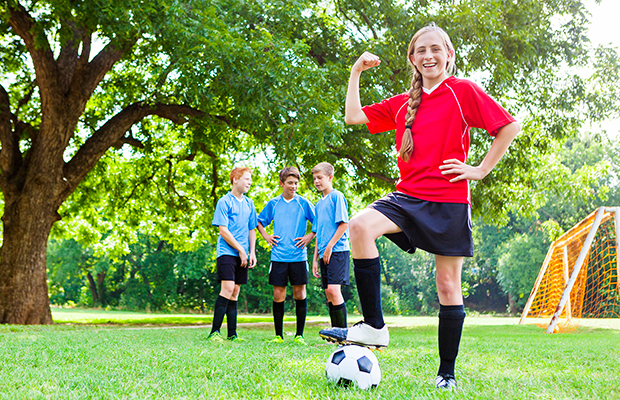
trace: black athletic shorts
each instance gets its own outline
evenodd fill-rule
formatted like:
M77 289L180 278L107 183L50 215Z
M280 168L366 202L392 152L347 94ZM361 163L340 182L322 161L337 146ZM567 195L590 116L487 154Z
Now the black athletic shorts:
M350 281L350 251L344 251L340 252L332 252L329 264L325 265L322 256L319 260L319 264L322 284L323 289L326 289L328 284L349 285Z
M248 267L241 267L241 259L238 257L227 255L222 255L216 259L217 267L217 278L218 282L225 281L233 281L237 284L246 284L248 280Z
M269 276L269 284L276 286L286 286L290 280L291 285L306 285L308 282L308 266L306 261L294 262L284 262L272 261L270 265Z
M469 204L457 203L445 203L426 201L398 192L394 192L368 206L380 212L401 228L402 232L384 235L406 252L413 253L419 248L433 254L447 256L456 256L473 257L473 251L471 211Z

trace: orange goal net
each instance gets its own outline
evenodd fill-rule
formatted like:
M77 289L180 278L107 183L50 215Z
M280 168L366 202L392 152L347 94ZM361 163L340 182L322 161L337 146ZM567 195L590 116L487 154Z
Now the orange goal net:
M522 314L520 323L524 322L525 318L551 318L547 329L548 333L558 332L563 327L576 324L576 319L585 318L620 318L620 287L619 283L620 267L618 263L618 242L620 218L620 207L601 207L591 214L552 243L546 257Z

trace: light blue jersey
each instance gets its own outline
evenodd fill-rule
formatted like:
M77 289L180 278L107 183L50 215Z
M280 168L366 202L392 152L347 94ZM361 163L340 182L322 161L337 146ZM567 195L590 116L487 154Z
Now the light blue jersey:
M273 231L275 235L279 236L277 246L272 246L271 251L271 260L279 262L294 262L307 261L307 251L306 247L300 248L295 247L296 241L293 239L305 236L307 228L307 221L313 223L315 219L315 209L311 202L300 196L296 195L289 201L285 200L281 194L268 202L258 217L258 221L266 228L273 220L274 226Z
M253 201L245 196L240 200L234 196L230 191L227 194L218 200L214 214L212 225L217 226L226 226L235 239L245 250L248 255L250 250L249 235L249 231L257 227L257 216ZM217 257L224 255L228 255L238 257L239 253L236 249L229 245L220 235L217 241L217 246L216 253Z
M318 248L318 256L321 258L329 242L332 238L341 222L348 223L348 207L346 199L342 193L335 189L318 201L315 207L316 216L315 221L312 227L312 231L316 233L316 241ZM348 239L349 234L348 229L345 232L334 246L332 252L350 251Z

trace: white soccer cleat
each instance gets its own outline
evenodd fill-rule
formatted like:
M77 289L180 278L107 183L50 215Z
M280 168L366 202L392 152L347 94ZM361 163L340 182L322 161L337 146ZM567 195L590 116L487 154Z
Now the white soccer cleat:
M360 321L348 329L340 328L334 328L324 329L320 331L319 335L324 339L332 342L336 342L342 344L354 344L371 348L380 348L387 347L389 343L389 332L386 324L380 329L375 328L363 321Z
M457 383L454 376L448 375L445 376L439 375L436 378L436 388L439 389L450 391L456 390L457 388Z

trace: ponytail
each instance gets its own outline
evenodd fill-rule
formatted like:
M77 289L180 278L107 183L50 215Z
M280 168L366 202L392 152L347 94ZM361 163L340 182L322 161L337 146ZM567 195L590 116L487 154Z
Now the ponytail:
M414 149L412 134L412 126L420 103L422 91L422 76L414 66L413 77L410 90L408 92L409 97L407 109L407 113L405 117L405 125L406 127L402 137L400 149L398 155L404 162L409 162Z

